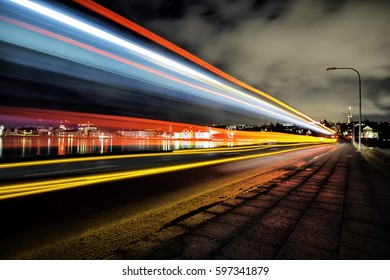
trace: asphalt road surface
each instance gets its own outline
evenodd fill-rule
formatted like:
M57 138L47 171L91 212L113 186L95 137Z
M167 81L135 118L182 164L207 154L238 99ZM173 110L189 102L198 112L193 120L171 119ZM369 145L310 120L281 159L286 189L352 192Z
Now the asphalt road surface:
M20 166L10 166L0 165L1 190L4 186L26 182L45 182L51 180L61 180L70 177L82 179L92 173L107 174L118 172L132 172L170 166L178 167L192 163L210 163L190 168L176 169L167 172L138 177L117 179L98 184L89 184L78 187L0 200L0 217L2 225L0 235L0 259L104 259L132 242L155 232L170 221L202 207L234 196L247 189L276 177L293 168L335 149L337 144L311 147L281 146L231 148L205 151L194 151L122 158L97 158L74 162L41 162L30 166L27 161Z

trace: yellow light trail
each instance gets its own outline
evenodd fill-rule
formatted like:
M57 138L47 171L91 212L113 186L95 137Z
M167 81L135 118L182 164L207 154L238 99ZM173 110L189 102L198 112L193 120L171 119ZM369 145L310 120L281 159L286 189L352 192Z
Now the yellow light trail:
M283 148L281 147L301 146L314 145L318 145L318 143L312 143L308 142L304 143L300 142L301 143L281 144L263 144L259 146L251 146L233 147L213 148L207 149L203 148L187 150L175 150L171 153L176 154L191 154L208 153L211 151L214 153L235 152L237 153L242 152L261 150L274 147L278 147Z
M186 154L186 155L202 153L222 153L227 151L231 152L254 151L272 147L273 146L282 147L301 145L316 144L313 142L308 142L301 142L293 144L277 144L271 145L269 144L261 146L245 146L231 147L209 148L194 149L182 150L175 150L171 152L149 153L131 154L115 155L93 156L84 157L76 158L67 158L46 160L32 161L20 162L8 163L0 164L0 169L5 169L22 167L35 166L58 164L67 163L85 162L89 161L110 160L126 159L146 157L152 157L171 156L179 154Z
M125 159L145 157L156 157L177 155L178 153L183 154L208 153L212 152L215 153L222 153L228 151L233 152L237 152L253 150L258 150L271 147L269 146L257 147L252 146L238 147L227 147L202 149L180 150L175 150L171 152L151 153L130 154L118 155L92 156L88 157L74 158L58 159L48 160L32 161L0 164L0 169L2 168L6 169L11 168L46 165L69 163L82 162L104 160L110 160ZM280 146L285 146L283 145L277 145Z
M79 187L88 185L128 179L156 174L171 172L175 172L183 170L208 166L242 160L252 159L295 151L306 149L309 147L300 147L281 151L276 151L263 154L259 154L242 156L191 163L181 164L171 166L159 167L138 170L130 171L120 171L94 175L85 175L72 178L52 179L35 182L20 183L7 185L0 188L0 200L2 200L31 195ZM324 146L327 144L319 145L320 146Z

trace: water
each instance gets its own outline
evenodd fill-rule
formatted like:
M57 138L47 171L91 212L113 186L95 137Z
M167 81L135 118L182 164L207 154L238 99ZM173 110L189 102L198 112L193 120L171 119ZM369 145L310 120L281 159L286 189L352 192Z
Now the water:
M99 154L122 153L145 151L150 152L156 152L169 151L181 149L204 148L210 148L222 146L234 146L232 141L185 140L163 139L142 139L120 138L89 138L55 137L0 137L0 158L23 158L37 156L79 155L86 154Z

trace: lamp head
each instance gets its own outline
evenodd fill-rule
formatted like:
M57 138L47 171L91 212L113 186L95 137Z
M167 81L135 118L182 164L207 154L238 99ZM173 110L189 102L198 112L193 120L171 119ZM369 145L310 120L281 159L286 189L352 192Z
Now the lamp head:
M334 67L330 67L325 70L329 71L332 70L336 70L338 68Z

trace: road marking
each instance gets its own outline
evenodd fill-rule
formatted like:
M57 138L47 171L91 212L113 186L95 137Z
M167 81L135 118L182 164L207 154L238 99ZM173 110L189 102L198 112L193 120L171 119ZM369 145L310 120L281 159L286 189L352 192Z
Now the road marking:
M79 171L93 170L98 169L109 168L113 167L117 167L119 165L108 165L104 166L88 168L76 169L69 170L53 171L54 172L37 173L24 175L24 177L32 177L37 176L48 175L64 173L69 173Z

